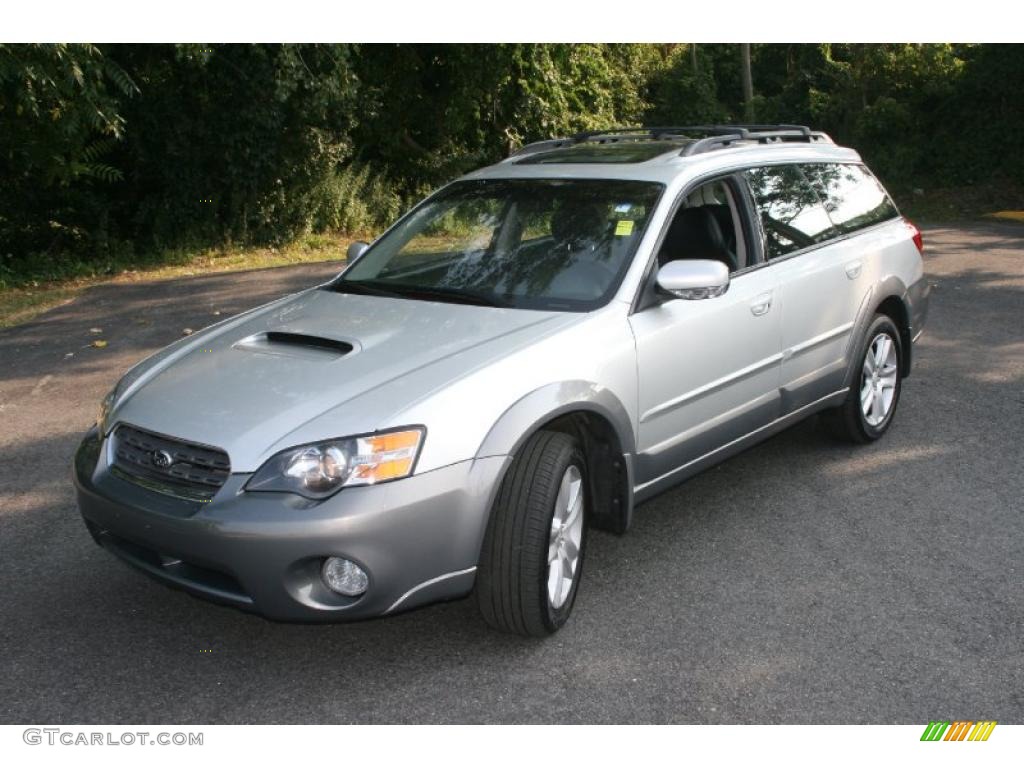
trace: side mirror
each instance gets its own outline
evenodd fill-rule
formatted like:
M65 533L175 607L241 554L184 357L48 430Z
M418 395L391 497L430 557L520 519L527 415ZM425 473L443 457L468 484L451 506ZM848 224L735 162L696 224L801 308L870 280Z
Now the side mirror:
M347 261L350 263L361 256L370 246L366 243L361 241L356 241L351 243L347 250Z
M729 269L723 262L715 260L696 260L677 260L669 262L660 268L657 274L657 285L660 290L678 298L691 300L706 299L720 296L726 292L729 286Z

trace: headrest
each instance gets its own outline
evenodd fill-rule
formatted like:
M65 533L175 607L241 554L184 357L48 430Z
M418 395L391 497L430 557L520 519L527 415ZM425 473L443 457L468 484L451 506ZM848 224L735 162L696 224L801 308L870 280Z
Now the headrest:
M659 260L662 264L675 259L708 259L721 260L728 252L721 229L713 213L704 207L681 209L676 215L667 233L659 255Z
M551 223L551 233L556 243L566 243L573 247L584 241L595 241L600 240L607 225L607 214L603 205L586 202L565 202L553 213Z

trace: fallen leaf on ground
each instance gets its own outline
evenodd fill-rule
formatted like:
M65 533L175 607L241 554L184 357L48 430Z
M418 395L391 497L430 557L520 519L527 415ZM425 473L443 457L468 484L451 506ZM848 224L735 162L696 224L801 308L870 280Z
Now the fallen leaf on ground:
M98 348L105 348L108 344L107 340L97 339L91 343L91 347Z
M189 328L184 328L182 331L183 335L187 335L185 336L191 335L194 333L193 329Z
M103 329L98 327L93 327L89 329L91 333L95 334L99 334L103 332Z

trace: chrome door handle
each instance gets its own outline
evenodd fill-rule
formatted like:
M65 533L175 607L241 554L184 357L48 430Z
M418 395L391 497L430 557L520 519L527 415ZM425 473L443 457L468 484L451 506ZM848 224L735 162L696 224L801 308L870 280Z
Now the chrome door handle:
M753 315L758 316L766 314L770 309L772 301L772 297L771 293L767 293L756 298L750 306L750 309Z
M847 264L845 268L846 273L849 279L856 279L861 273L863 265L861 261L855 261Z

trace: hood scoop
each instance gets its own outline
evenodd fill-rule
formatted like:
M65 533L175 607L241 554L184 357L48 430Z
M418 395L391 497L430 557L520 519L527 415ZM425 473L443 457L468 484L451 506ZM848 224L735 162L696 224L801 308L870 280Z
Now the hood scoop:
M248 337L234 344L235 349L263 354L328 361L346 356L355 350L354 344L344 340L317 335L286 331L269 331Z

